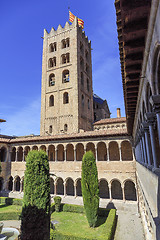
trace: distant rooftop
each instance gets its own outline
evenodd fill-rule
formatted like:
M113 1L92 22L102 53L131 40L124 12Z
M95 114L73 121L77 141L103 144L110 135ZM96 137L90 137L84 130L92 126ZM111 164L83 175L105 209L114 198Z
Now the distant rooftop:
M104 104L102 103L106 100L104 100L97 95L95 94L93 94L93 100L97 102L97 103Z

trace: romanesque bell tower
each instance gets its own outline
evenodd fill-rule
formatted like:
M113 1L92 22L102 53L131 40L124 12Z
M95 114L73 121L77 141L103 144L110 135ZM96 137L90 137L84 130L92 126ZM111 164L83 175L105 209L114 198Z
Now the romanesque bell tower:
M41 108L41 122L40 135L53 135L63 133L76 133L82 130L87 131L92 129L93 117L93 102L92 79L91 47L91 43L85 35L85 33L78 24L76 17L71 26L67 21L63 29L61 25L59 25L57 30L51 29L50 34L44 29L43 51L42 72Z

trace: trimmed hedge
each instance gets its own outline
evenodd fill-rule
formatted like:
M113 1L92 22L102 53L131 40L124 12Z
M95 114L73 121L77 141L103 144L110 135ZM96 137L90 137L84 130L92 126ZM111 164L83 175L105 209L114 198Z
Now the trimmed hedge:
M116 209L111 209L111 210L103 208L99 208L98 211L98 215L102 217L107 217L106 221L104 224L106 231L103 235L98 238L98 240L111 240L113 237L115 231L116 221ZM85 237L84 238L82 237L74 236L70 234L63 234L59 232L56 230L50 229L50 240L93 240L93 238ZM79 205L67 204L61 204L61 207L62 211L67 212L84 213L84 207ZM51 206L51 212L52 214L55 210L55 207L54 202Z
M63 211L66 212L83 213L84 213L84 207L79 205L65 204L63 206Z
M20 218L20 216L21 212L17 211L18 212L13 211L15 212L6 212L0 213L0 221L7 220L19 220Z
M17 205L22 206L23 200L21 199L14 198L4 197L0 197L0 202L1 204L10 205Z
M106 221L105 225L107 230L106 235L106 240L111 240L113 236L115 231L116 221L116 209L111 209L109 212L109 214Z

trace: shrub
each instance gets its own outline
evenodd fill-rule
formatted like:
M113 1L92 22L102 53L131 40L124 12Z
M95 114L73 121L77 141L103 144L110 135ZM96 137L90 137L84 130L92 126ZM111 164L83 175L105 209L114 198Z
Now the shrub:
M95 227L96 225L97 220L98 216L99 200L99 194L98 179L98 175L96 163L95 158L92 152L93 151L90 151L85 153L82 160L82 178L81 182L82 186L82 192L84 207L87 219L90 227Z
M60 210L60 208L61 200L62 200L61 197L57 196L55 198L54 196L55 210L57 212L61 211Z
M80 213L84 213L84 207L79 205L68 204L64 204L63 209L64 212L71 212Z
M45 240L49 240L50 224L50 185L49 166L47 154L43 151L34 151L29 152L27 156L26 163L26 169L24 179L24 189L23 206L21 218L21 234L20 238L23 240L28 239L33 240L31 239L37 240L41 239ZM41 232L41 236L45 236L42 239L37 232Z
M1 204L10 205L17 205L22 206L23 202L23 200L22 199L12 198L4 197L0 197L0 202Z

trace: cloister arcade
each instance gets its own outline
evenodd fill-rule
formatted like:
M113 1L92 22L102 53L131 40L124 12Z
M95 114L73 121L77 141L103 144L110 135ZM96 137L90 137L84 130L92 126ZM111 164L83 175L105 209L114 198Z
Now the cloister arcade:
M136 190L135 184L132 180L128 179L123 182L122 182L118 179L113 179L109 182L104 178L100 179L99 180L99 195L101 199L111 199L127 201L137 201ZM81 178L74 180L70 177L64 179L60 177L54 179L50 176L50 190L51 196L53 195L68 196L78 197L82 197L81 184ZM19 176L15 176L14 179L11 175L8 179L5 190L11 192L23 192L24 181L24 177L20 178ZM4 188L4 181L2 177L0 179L0 190L2 191Z
M2 147L0 150L0 159L3 163L3 161L19 162L25 161L27 155L30 150L42 150L46 151L48 155L49 161L82 161L82 158L85 152L91 150L94 154L96 161L132 161L133 159L132 147L130 142L129 140L125 140L119 141L112 140L110 141L88 142L69 143L49 144L44 144L40 145L40 144L35 145L23 146L24 145L18 146L11 146L10 151L6 149L8 148ZM9 151L8 157L7 161L6 155L7 151Z

